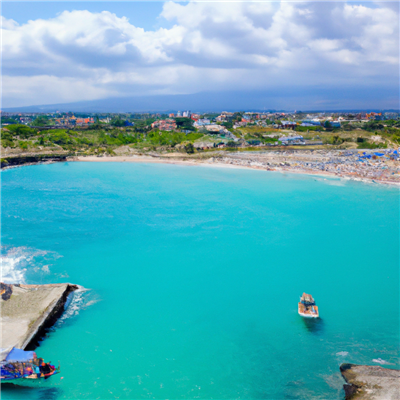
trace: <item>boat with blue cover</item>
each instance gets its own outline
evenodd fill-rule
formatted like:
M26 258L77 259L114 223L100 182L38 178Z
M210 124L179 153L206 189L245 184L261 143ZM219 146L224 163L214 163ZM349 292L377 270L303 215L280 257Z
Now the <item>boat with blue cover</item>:
M8 354L6 358L1 363L1 383L10 383L25 386L31 386L43 381L60 372L60 366L56 367L50 363L45 363L43 359L38 357L34 351L26 351L21 349L13 348Z

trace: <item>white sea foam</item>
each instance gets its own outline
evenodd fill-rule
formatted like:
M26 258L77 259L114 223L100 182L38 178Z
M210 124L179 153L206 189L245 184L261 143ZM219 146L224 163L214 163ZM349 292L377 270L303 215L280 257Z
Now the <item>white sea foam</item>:
M94 298L95 294L89 289L79 286L78 290L75 291L70 294L64 307L65 311L56 323L55 328L61 325L66 322L66 320L76 316L83 310L94 304L100 300L98 298Z
M25 283L27 272L33 272L38 278L50 273L50 268L51 264L48 263L49 258L53 260L60 257L57 253L30 248L24 246L18 247L2 246L1 251L1 281L7 283Z
M380 358L376 359L371 360L376 363L378 363L384 365L394 365L394 364L384 360Z
M348 352L344 351L342 351L335 354L338 356L343 356L343 357L348 355Z
M1 251L1 281L7 283L25 283L27 279L36 283L40 283L44 275L48 275L51 271L51 265L48 260L53 261L61 256L56 253L24 247L25 246L18 247L2 246ZM79 314L80 311L94 304L99 301L95 294L88 289L79 286L79 289L70 294L65 305L65 311L55 326L63 324L66 320Z

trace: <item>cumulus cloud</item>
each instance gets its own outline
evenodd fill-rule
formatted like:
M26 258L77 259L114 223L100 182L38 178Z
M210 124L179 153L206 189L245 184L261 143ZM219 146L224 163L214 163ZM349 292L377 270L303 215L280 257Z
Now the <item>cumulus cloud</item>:
M246 3L202 2L182 3L166 2L160 17L172 23L172 27L147 31L110 12L66 11L51 19L37 19L21 25L12 20L2 19L3 87L3 106L50 103L133 95L189 93L208 90L268 90L290 85L301 90L320 85L328 87L347 85L376 88L398 85L399 49L399 5L394 3L370 6L336 2L330 3Z
M37 104L38 97L42 100L41 105L45 101L51 99L51 103L59 103L86 100L100 99L111 96L118 96L118 90L104 89L91 80L84 80L80 78L63 77L59 77L48 75L38 75L33 77L21 76L7 76L3 81L2 93L6 93L7 98L7 102L18 104Z

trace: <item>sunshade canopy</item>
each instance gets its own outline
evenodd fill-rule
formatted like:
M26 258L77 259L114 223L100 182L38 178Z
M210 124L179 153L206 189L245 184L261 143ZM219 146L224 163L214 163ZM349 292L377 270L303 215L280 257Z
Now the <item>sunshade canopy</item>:
M13 361L26 362L35 358L35 352L33 351L25 351L21 349L13 348L7 356L5 361Z

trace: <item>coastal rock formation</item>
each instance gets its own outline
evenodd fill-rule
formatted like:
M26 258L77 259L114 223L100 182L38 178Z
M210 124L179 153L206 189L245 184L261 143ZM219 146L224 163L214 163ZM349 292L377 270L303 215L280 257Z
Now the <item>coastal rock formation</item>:
M372 366L349 364L341 364L340 369L341 373L347 383L343 385L345 393L345 399L348 400L400 400L400 370L389 369L378 366Z
M45 329L55 323L57 319L62 313L69 294L78 288L78 286L69 284L25 285L21 284L13 285L1 284L2 295L1 302L1 324L2 328L1 349L1 359L3 359L13 347L24 349L30 346L43 334Z
M18 166L23 165L31 165L39 163L48 162L61 162L66 161L68 155L69 155L66 151L63 155L55 152L54 153L44 154L39 154L29 153L17 155L6 155L2 154L1 163L1 168L6 168Z
M1 298L6 301L10 299L12 294L12 285L5 284L1 282L0 284L1 290Z

